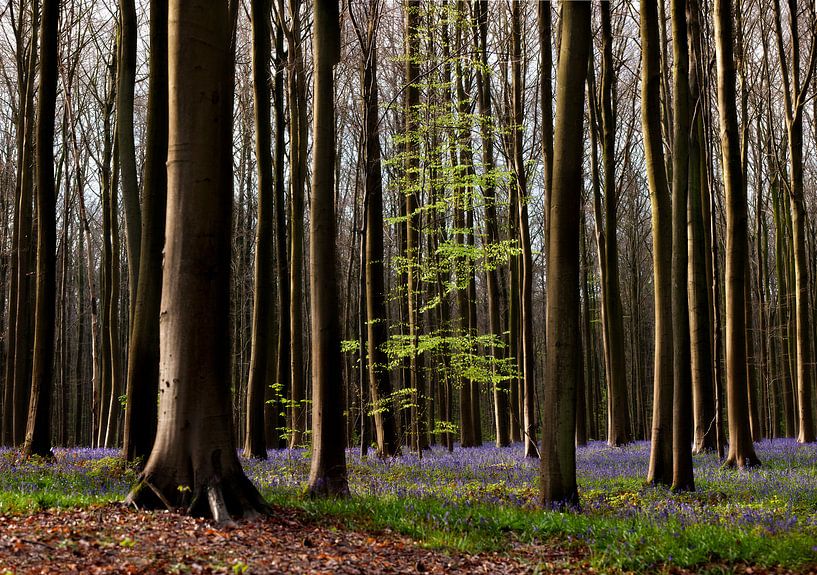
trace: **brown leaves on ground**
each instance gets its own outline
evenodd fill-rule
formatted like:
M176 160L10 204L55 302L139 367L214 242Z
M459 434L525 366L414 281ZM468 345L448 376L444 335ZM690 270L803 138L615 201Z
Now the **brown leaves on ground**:
M411 539L389 532L369 533L351 530L332 520L319 522L294 509L275 508L271 516L240 522L233 528L219 527L210 521L164 512L137 511L120 504L86 509L55 509L24 515L0 516L0 575L83 573L88 574L162 574L166 573L289 574L403 574L422 573L515 575L525 573L560 574L602 573L590 566L582 552L575 545L562 547L554 543L543 545L512 545L506 554L487 553L472 555L424 549ZM658 566L654 572L669 575L688 575L695 572L765 575L785 575L793 572L782 568L765 569L754 566L713 564L691 570L670 566Z
M424 549L410 539L391 533L366 533L346 529L334 523L317 523L295 510L276 508L271 516L238 523L237 527L224 529L208 521L165 512L136 511L118 504L95 508L46 510L29 515L0 516L0 574L103 573L141 574L176 573L287 574L291 573L330 574L461 573L507 574L531 573L540 562L539 573L584 572L581 560L553 550L536 553L529 549L518 558L497 554L467 555Z

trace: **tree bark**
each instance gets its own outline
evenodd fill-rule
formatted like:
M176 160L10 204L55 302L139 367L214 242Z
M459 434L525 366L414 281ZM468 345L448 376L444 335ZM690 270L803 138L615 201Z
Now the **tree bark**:
M512 5L511 32L511 67L512 71L511 122L513 155L512 164L518 197L519 244L521 251L521 289L520 304L522 385L524 390L523 431L526 457L538 457L536 445L535 363L533 333L533 284L534 280L531 241L528 217L528 193L523 152L523 137L522 60L521 5L518 1Z
M141 223L134 137L134 99L137 53L137 20L134 0L119 0L119 51L117 69L116 111L122 194L125 212L126 230L126 242L128 266L129 306L129 325L133 325L138 286L138 275L140 268L141 240Z
M231 28L236 12L227 2L212 3L201 0L171 0L169 7L168 27L169 101L168 191L167 225L161 311L160 384L159 422L156 441L146 466L126 501L145 507L185 508L188 513L209 515L219 522L229 522L232 516L249 516L269 510L259 493L244 474L237 456L232 424L229 347L223 344L229 336L231 214L233 190L232 149L233 89L233 53L231 45Z
M579 335L579 234L583 132L584 84L591 39L591 3L577 2L564 4L563 12L561 52L559 62L554 154L553 186L550 215L551 227L549 249L551 280L548 285L547 336L548 346L541 455L541 502L544 507L563 507L578 504L575 451L576 384L581 364L578 341Z
M725 173L724 183L726 198L726 260L725 285L726 317L726 358L729 434L729 451L725 465L729 466L748 467L760 464L753 447L749 425L747 389L745 292L743 285L748 256L748 226L747 203L740 161L739 138L736 105L736 83L732 41L733 43L732 0L715 0L715 30L718 88L718 108L720 113L722 158Z
M270 23L271 7L269 0L253 0L251 4L252 39L252 66L254 98L254 119L256 138L255 147L257 167L258 187L254 277L254 292L250 365L247 389L247 413L244 442L244 457L267 459L267 448L265 430L265 390L272 384L273 348L274 307L273 296L274 271L273 252L273 169L271 153L272 142L271 125L271 27Z
M343 385L340 369L340 337L335 256L336 235L335 228L334 178L335 170L335 129L333 68L340 60L340 33L338 0L316 0L314 7L313 49L315 68L313 94L313 158L310 233L310 261L312 341L312 420L313 442L308 491L311 496L348 496L345 454L345 437L343 421Z
M658 12L655 0L642 0L640 9L642 53L642 121L647 171L652 209L655 322L653 411L650 460L647 481L654 484L671 485L672 479L673 351L673 339L671 301L672 224L671 205L664 160L660 121L660 92L661 72L658 39Z
M35 148L37 235L36 284L36 302L34 326L34 352L28 416L25 439L22 451L23 456L48 455L51 449L51 404L54 374L55 308L56 300L56 206L57 194L54 175L54 141L57 89L59 17L60 5L59 0L43 0L40 29L39 89Z
M167 0L151 0L149 78L145 162L143 169L140 265L128 356L127 397L125 416L124 455L128 461L146 461L155 439L158 415L156 398L159 392L159 319L162 283L162 254L164 239L167 196L167 140L168 136L167 71Z
M672 180L672 317L673 339L673 470L672 489L676 491L694 491L694 479L692 459L692 396L689 310L688 299L688 231L687 227L689 156L689 98L688 75L689 57L686 18L687 5L685 0L671 0L673 43L673 69L674 138Z

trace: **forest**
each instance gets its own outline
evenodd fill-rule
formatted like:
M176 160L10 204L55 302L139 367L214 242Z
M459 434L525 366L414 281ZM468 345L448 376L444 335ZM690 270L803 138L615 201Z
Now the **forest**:
M817 4L786 0L4 0L0 16L0 573L404 573L806 573L817 567L817 162Z

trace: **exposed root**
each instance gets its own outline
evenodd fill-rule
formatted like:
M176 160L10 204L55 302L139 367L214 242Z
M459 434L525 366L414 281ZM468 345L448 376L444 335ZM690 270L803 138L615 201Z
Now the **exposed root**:
M142 477L126 498L125 503L137 508L154 509L163 509L195 516L208 517L223 526L235 527L235 519L255 519L260 515L270 513L270 508L250 481L242 475L235 475L228 478L212 477L208 483L198 485L193 489L180 489L178 485L161 485L150 477Z
M220 487L214 484L210 484L207 489L207 497L211 514L214 520L220 525L228 527L235 527L236 525L229 513Z

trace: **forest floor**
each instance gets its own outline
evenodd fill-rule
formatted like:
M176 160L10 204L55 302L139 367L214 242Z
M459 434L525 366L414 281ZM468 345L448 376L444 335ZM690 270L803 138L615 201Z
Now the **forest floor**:
M695 455L696 492L680 493L644 484L650 448L646 441L615 449L597 441L576 451L581 508L566 512L544 511L537 506L538 462L523 457L521 446L445 450L440 448L386 460L347 451L351 497L346 499L311 499L303 496L309 469L308 450L269 450L267 460L241 460L246 473L274 508L272 515L228 529L207 521L165 512L146 513L119 504L136 480L137 470L112 449L54 449L54 458L21 460L15 450L0 447L0 575L31 573L300 573L588 573L715 574L817 573L817 444L800 445L792 440L773 440L756 444L763 466L752 470L725 469L715 454Z
M529 573L580 573L594 570L585 562L582 550L540 545L519 545L504 553L469 554L426 549L411 539L389 531L369 532L348 529L331 520L318 523L301 512L275 507L271 516L237 523L234 527L220 527L208 521L167 512L136 511L118 503L84 509L54 509L34 513L0 516L0 573L123 573L127 574L178 573L316 573L339 574L443 573L506 574Z
M107 574L211 573L244 574L300 573L329 574L395 574L424 573L466 574L574 574L599 572L588 563L586 551L574 544L513 544L503 552L470 554L427 549L411 539L389 531L370 532L351 530L332 520L318 522L299 511L287 508L274 508L272 515L225 528L204 520L166 512L136 511L119 503L82 509L53 509L32 513L0 516L0 574L7 575L69 573ZM692 570L665 566L656 572L669 574L708 573L784 574L814 572L711 563Z

